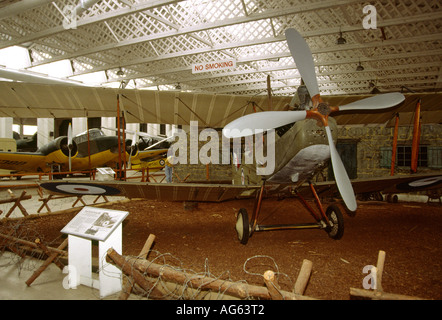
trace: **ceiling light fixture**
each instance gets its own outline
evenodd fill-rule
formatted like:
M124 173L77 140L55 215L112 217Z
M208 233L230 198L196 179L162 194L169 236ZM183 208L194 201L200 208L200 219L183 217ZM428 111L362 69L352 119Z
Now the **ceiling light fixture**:
M124 76L124 72L120 67L116 74L121 77L122 76Z
M364 69L363 65L362 67L360 60L359 63L358 67L357 65L356 71L363 71Z
M340 37L337 39L336 44L341 45L346 44L346 39L344 38L343 37L342 31L340 31Z

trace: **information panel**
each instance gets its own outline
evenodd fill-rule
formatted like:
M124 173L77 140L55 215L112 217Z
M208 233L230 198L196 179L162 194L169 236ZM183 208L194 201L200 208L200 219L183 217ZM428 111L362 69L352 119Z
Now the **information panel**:
M127 217L128 213L127 211L120 211L103 208L90 207L86 206L60 231L63 233L74 235L85 238L104 242L120 223Z

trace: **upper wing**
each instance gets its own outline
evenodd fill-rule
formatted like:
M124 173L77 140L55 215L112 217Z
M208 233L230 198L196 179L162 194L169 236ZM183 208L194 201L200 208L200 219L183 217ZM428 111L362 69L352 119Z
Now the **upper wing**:
M121 98L124 104L128 123L165 123L186 125L197 116L205 121L204 125L216 128L222 128L228 123L243 115L255 112L250 100L259 105L267 105L268 101L266 94L256 96L192 93L188 92L101 88L84 86L36 84L20 82L0 82L0 117L29 118L68 118L85 116L84 106L88 106L88 117L116 117L117 94L121 94ZM406 94L406 101L397 109L387 113L364 113L364 117L355 117L351 114L341 114L335 117L339 124L384 123L390 120L396 112L401 112L401 121L407 122L414 114L416 97L422 98L422 123L441 123L442 113L439 102L441 98L441 93L424 94L420 92L415 94ZM344 105L360 99L367 96L346 95L340 96L327 97L327 101L332 105ZM286 105L290 103L292 96L272 96L273 110L283 110ZM193 105L191 109L185 105Z

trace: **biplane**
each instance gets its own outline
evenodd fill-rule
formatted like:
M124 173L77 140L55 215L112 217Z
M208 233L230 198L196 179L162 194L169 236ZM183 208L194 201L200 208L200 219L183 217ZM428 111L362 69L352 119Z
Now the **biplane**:
M65 172L88 171L99 167L108 166L114 167L119 161L119 157L118 136L106 136L102 130L94 128L73 137L72 132L71 125L69 125L68 136L61 136L40 148L34 152L0 152L0 168L10 170L15 173ZM162 149L139 150L138 143L134 140L127 139L122 142L120 147L123 152L123 161L130 161L134 164L139 164L152 162L156 163L163 159L167 153L167 149L161 148Z
M399 93L388 93L370 97L339 106L331 106L320 97L311 51L302 36L295 29L287 29L286 34L288 45L305 85L304 89L308 90L309 103L302 103L302 107L288 111L266 111L248 114L232 121L223 127L223 135L230 139L242 138L257 133L265 133L275 129L275 168L270 174L262 175L255 174L258 163L247 164L243 161L232 165L234 172L234 184L230 185L221 184L175 183L170 184L154 183L137 183L122 181L109 182L93 181L84 183L67 181L42 183L41 186L52 192L70 194L116 195L137 198L184 201L222 201L246 197L254 198L254 207L250 217L245 207L239 210L235 227L240 242L246 244L254 232L274 230L299 229L321 229L326 231L331 238L339 239L343 236L344 228L343 216L339 206L333 204L326 208L322 206L318 193L312 181L313 177L331 163L336 181L324 182L317 186L321 192L339 193L347 209L347 213L356 211L357 207L355 192L393 190L400 192L418 191L428 188L439 188L442 182L442 175L412 176L378 179L373 185L361 180L354 184L354 189L335 145L338 131L336 122L330 115L341 111L354 112L376 111L396 106L404 102L404 96ZM263 199L270 193L276 193L288 188L297 195L315 219L313 223L274 225L259 225L258 220ZM317 211L304 199L305 189L311 192L317 205ZM307 96L303 92L303 99Z

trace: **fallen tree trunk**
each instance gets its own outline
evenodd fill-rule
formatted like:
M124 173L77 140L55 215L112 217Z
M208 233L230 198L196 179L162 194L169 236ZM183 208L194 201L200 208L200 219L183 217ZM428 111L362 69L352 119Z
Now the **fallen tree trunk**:
M146 241L138 257L145 260L155 239L155 235L150 234ZM129 279L124 286L119 296L119 300L127 300L130 295L132 291L133 286L130 282Z
M39 245L37 243L28 241L8 235L0 233L0 238L3 238L12 242L13 243L18 243L36 249L40 249ZM48 251L56 253L64 257L65 257L69 254L65 251L57 248L47 247Z
M171 267L157 264L143 259L139 259L135 257L121 256L111 247L107 252L107 261L116 265L123 270L124 269L130 273L135 269L142 273L152 277L161 277L162 280L177 283L181 285L185 285L189 288L203 290L211 290L224 293L238 298L245 299L251 297L266 299L272 298L267 288L259 286L225 280L215 279L210 277L187 274L186 272L178 271ZM313 298L281 290L282 299L295 300L313 300ZM131 268L126 268L128 264Z

